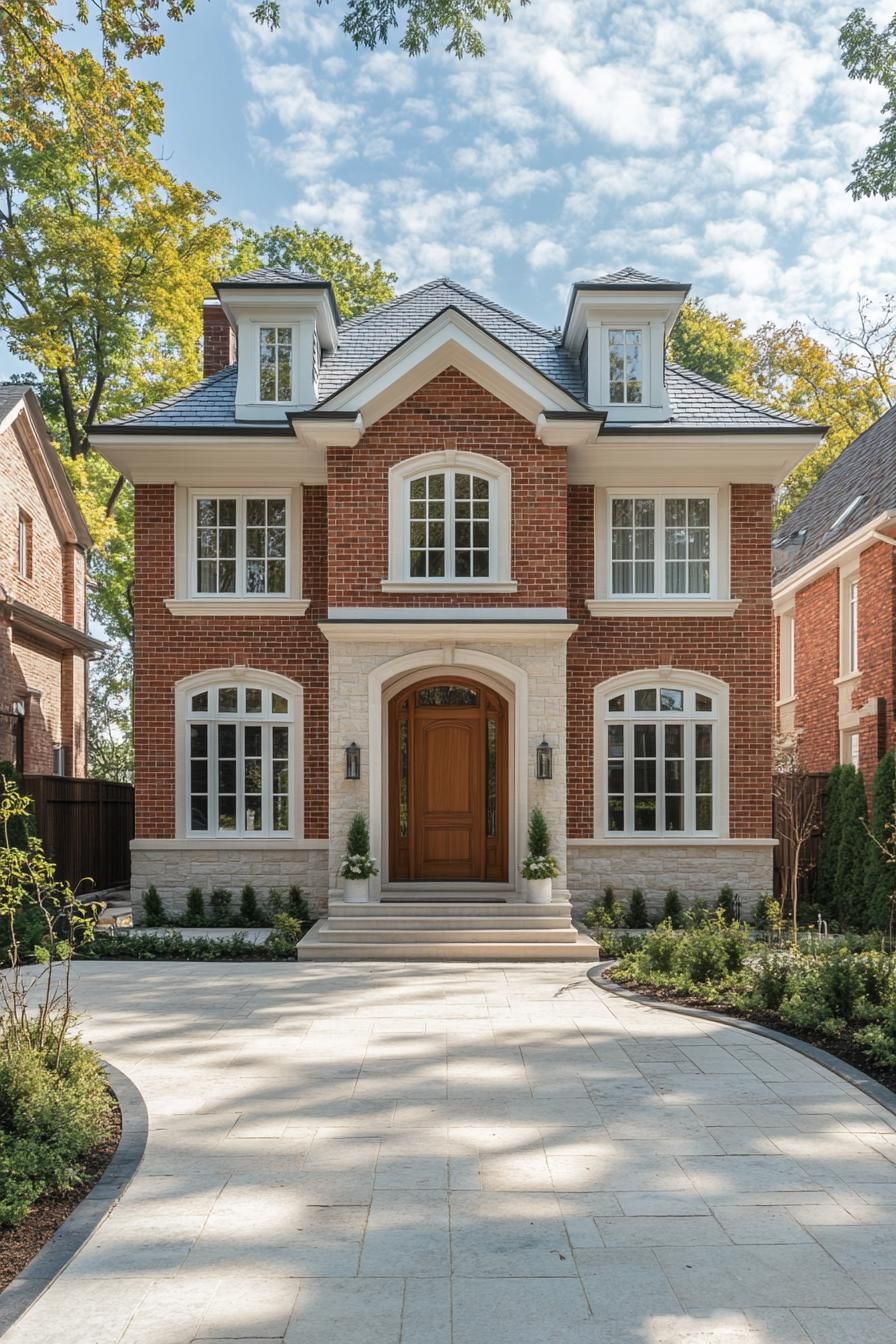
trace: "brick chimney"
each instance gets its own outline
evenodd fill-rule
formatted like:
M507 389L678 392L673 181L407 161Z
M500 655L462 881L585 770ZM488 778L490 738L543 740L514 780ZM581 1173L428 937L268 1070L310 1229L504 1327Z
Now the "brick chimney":
M236 360L236 342L235 335L218 299L206 299L203 305L203 376L206 377L223 369Z

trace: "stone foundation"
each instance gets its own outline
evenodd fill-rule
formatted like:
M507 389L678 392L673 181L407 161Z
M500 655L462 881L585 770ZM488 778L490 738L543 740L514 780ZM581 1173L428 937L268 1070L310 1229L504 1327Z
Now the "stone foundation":
M731 886L740 899L744 917L751 913L759 896L773 889L773 841L739 844L735 841L711 845L650 845L599 843L570 840L568 844L568 880L575 912L579 915L606 886L611 886L619 900L627 901L635 887L642 889L651 915L658 914L668 891L675 887L686 905L699 898L714 905L723 886Z
M229 847L221 843L213 847L185 847L182 842L141 840L131 843L131 892L136 920L142 915L142 895L153 884L170 914L177 914L186 908L186 892L195 885L207 893L217 886L232 891L237 904L242 887L249 883L262 898L273 888L286 892L293 883L301 887L313 913L325 913L327 901L327 840L308 842L295 847Z

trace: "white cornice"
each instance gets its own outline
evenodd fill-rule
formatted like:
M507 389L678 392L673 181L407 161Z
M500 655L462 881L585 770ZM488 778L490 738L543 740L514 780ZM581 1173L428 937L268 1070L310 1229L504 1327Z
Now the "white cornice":
M292 437L267 437L247 435L173 437L169 435L102 435L91 439L91 446L134 484L180 484L200 487L217 486L276 486L285 484L326 485L325 450L300 444Z
M301 416L291 417L290 421L297 440L305 447L325 449L329 447L355 447L360 440L364 430L364 422L360 413L356 414L353 420L327 416L323 413L312 417Z
M580 418L571 413L570 419L548 419L542 412L536 420L536 437L547 446L563 446L567 447L589 445L596 441L603 427L603 420L596 418Z
M896 513L888 511L877 516L862 529L847 536L807 563L773 588L773 599L775 611L779 613L792 607L793 595L831 570L845 565L856 560L860 552L877 542L885 542L892 546L896 545L896 537L886 535L883 529L896 527Z
M820 442L820 435L718 434L688 434L683 431L645 435L612 435L605 430L595 444L570 446L568 477L570 484L597 484L617 488L632 486L756 484L779 485L798 462Z
M310 604L310 599L271 598L255 596L246 598L202 598L164 599L164 605L174 617L242 616L253 618L290 617L304 616Z

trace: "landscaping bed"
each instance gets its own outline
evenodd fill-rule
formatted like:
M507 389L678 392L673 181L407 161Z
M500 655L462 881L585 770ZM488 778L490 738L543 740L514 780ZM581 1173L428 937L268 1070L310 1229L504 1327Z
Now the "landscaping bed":
M143 932L139 929L98 934L92 942L84 944L78 952L78 960L141 960L249 962L296 961L296 944L306 931L288 916L277 916L278 925L261 941L256 941L241 931L225 935L198 936L191 933L186 937L176 928L168 928L160 932Z
M896 957L889 951L871 947L871 939L849 938L830 942L814 938L798 946L759 945L743 924L729 924L719 915L699 926L677 932L667 924L644 936L635 947L625 949L606 977L658 1002L675 1002L711 1009L784 1032L826 1050L896 1091Z
M118 1146L121 1133L121 1114L116 1103L109 1114L107 1135L81 1162L83 1176L80 1182L64 1192L56 1191L48 1193L37 1199L22 1221L13 1227L0 1228L0 1291L7 1287L26 1267L102 1177Z

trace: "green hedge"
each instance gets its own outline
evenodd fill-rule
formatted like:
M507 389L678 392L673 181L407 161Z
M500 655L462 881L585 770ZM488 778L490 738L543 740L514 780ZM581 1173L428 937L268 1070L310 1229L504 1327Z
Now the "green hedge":
M862 774L851 765L838 765L832 769L825 786L822 814L822 843L816 877L816 902L832 926L844 930L883 930L889 928L893 893L896 888L896 864L889 862L877 842L891 842L896 798L896 764L891 750L881 758L872 786L871 819L867 815L865 786Z

